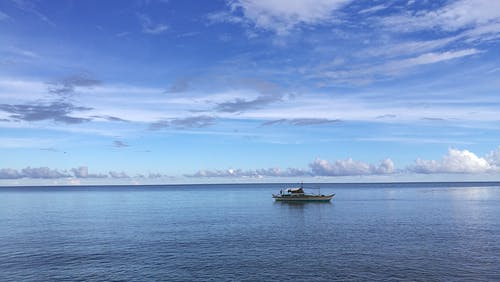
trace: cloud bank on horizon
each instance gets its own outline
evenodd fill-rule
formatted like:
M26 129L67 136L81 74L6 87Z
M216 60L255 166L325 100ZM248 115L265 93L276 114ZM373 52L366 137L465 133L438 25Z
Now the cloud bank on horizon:
M450 174L458 180L464 174L498 173L500 152L490 150L499 146L500 82L500 2L482 0L426 1L281 0L187 1L80 1L59 3L48 1L8 1L0 2L0 58L0 179L113 179L177 177L186 179L288 177L348 177L405 174ZM84 172L87 165L98 173Z
M309 168L263 168L250 170L234 169L201 170L193 174L184 174L185 178L261 178L326 177L349 176L385 175L406 173L429 174L444 174L448 173L457 174L493 174L500 173L500 147L481 158L467 150L449 149L448 153L439 160L427 160L417 159L413 164L398 170L391 159L384 159L377 165L351 159L339 160L332 162L318 158L309 164ZM130 176L124 172L110 171L106 174L91 174L85 165L67 170L59 170L46 167L33 168L29 167L20 170L9 168L0 168L0 179L21 179L25 178L36 179L58 179L62 178L75 179L102 179L107 178L114 179L127 178L142 179L146 178L150 179L167 178L172 177L158 173L153 173Z

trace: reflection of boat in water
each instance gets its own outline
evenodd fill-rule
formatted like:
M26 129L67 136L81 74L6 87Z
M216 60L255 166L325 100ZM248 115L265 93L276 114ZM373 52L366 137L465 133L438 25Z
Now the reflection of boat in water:
M273 194L272 197L277 201L295 201L293 202L302 201L312 201L327 202L331 200L336 194L324 195L319 193L317 194L308 194L304 192L302 183L300 187L292 188L285 189L285 190L281 189L279 194Z

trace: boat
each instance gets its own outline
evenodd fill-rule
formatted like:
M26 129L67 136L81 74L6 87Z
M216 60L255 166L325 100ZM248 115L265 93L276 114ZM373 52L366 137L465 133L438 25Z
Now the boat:
M305 193L304 188L302 183L299 187L289 188L285 189L281 189L279 194L272 194L272 197L277 201L292 201L296 202L301 201L309 201L328 202L336 195L334 194L324 195L320 193L316 194L311 194Z

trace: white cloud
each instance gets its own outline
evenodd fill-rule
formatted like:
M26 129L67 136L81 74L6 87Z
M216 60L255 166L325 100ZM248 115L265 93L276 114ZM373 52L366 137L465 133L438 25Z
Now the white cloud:
M484 158L479 157L470 151L466 150L449 149L448 154L444 156L441 160L427 160L417 159L414 165L409 167L409 171L419 173L485 173L491 171L494 167Z
M496 150L492 151L486 155L485 159L493 166L500 167L500 145Z
M158 173L150 173L147 177L143 175L138 175L134 177L129 176L126 172L110 171L106 174L100 173L89 173L88 167L82 166L76 168L72 168L68 170L54 169L47 167L27 167L22 169L4 168L0 168L0 180L13 179L59 179L63 178L74 179L115 179L138 178L145 178L154 179L168 176Z
M339 9L351 1L349 0L311 0L307 1L301 0L238 0L230 2L230 7L233 12L242 11L244 19L257 28L272 31L279 35L286 35L297 26L303 24L309 25L329 22L334 21L333 12ZM233 15L229 16L227 21L234 22L240 21Z
M193 174L184 175L187 177L194 178L203 178L207 177L212 178L216 177L219 178L225 178L229 177L238 178L252 178L275 177L293 177L310 176L311 172L307 170L303 169L290 168L286 169L274 168L269 168L267 169L244 170L240 169L214 170L201 170Z
M383 160L378 166L359 161L356 161L350 158L345 160L338 160L333 163L320 159L316 159L310 166L313 175L320 176L342 176L363 175L382 174L386 174L394 172L394 165L391 159L387 159Z
M252 178L275 177L293 177L316 176L343 176L366 175L380 175L394 173L394 165L391 159L384 159L379 165L374 165L350 159L344 160L339 160L334 163L331 163L325 160L317 159L309 165L310 169L291 168L283 169L275 168L248 170L235 169L221 170L202 170L190 175L185 175L188 177L200 178L209 177L215 177Z
M242 17L234 15L230 12L226 11L218 11L220 12L216 12L208 14L207 18L210 24L217 23L224 23L243 24L245 21Z
M500 22L500 1L482 0L460 0L448 4L437 10L418 11L410 14L403 14L387 17L382 20L383 25L391 29L402 31L415 31L429 29L439 29L443 31L457 31L465 29L483 29L489 26L487 33L500 33L498 26L491 28Z
M0 170L0 179L17 179L22 178L22 174L20 174L18 170L9 168L3 168L1 169Z
M386 9L391 5L389 4L379 4L381 5L376 5L372 7L367 8L360 11L359 12L360 14L364 14L375 13L382 10Z
M462 35L465 39L465 41L469 43L477 41L479 42L484 41L491 41L500 38L500 22L496 22L496 23L487 24L479 26L476 27L463 33Z
M239 169L211 170L201 170L193 174L183 175L189 178L227 178L252 179L275 178L314 177L379 176L394 176L396 172L400 175L429 174L478 174L491 173L500 171L500 147L492 151L484 157L480 157L467 150L449 149L448 154L439 160L427 160L417 159L414 164L409 166L404 170L396 169L392 160L388 158L383 160L377 165L351 159L338 160L333 163L319 158L309 164L309 169L295 168L284 169L276 168L252 169L247 170ZM0 180L17 179L59 179L63 178L72 179L156 179L168 176L158 173L150 173L146 176L142 174L131 176L125 172L110 171L106 174L99 173L91 175L86 165L68 170L53 169L46 167L27 167L23 169L0 168Z
M29 167L22 169L19 175L23 177L39 179L52 179L59 178L70 177L69 173L65 171L60 171L55 169L51 169L47 167L43 167L35 168L34 168Z
M41 58L40 55L32 51L27 49L21 48L17 46L7 45L3 45L5 46L0 46L0 53L6 53L1 55L4 55L2 56L9 55L14 55L12 56L18 59L22 58L23 59L37 59Z
M396 69L397 70L410 68L422 65L432 64L440 62L459 58L469 56L480 53L482 51L473 48L467 49L455 51L451 51L430 53L426 53L413 58L406 59L393 61L389 63L384 67L390 70Z
M455 30L470 26L477 26L500 21L500 1L482 0L463 0L454 2L438 11L428 13L423 15L423 20L428 20L428 24L444 28L442 29Z
M88 169L89 168L85 166L81 166L81 167L71 169L71 171L76 178L107 178L107 175L105 174L89 174Z
M113 178L130 178L130 176L124 172L110 171L109 172L109 176Z
M414 164L407 167L405 171L396 169L392 160L388 158L382 161L377 165L351 159L338 160L334 162L330 162L322 159L317 159L309 165L309 169L294 169L290 168L283 170L278 168L266 169L244 170L237 169L221 170L201 170L194 174L185 176L199 178L211 177L228 178L242 178L287 177L331 177L393 175L397 172L408 175L419 174L467 174L471 175L476 174L495 173L500 171L500 146L496 150L492 151L484 157L479 157L475 154L467 150L449 149L448 153L439 160L429 160L417 159Z
M391 78L403 75L406 72L421 66L443 62L461 58L477 54L483 52L474 48L460 50L440 52L431 52L420 54L420 55L408 58L390 60L385 63L378 65L375 64L357 65L351 68L345 69L319 70L312 76L315 77L326 78L334 81L337 83L358 84L360 82L369 82L375 79L375 77L381 78L379 77Z
M143 26L143 31L144 33L153 34L160 34L167 30L168 28L168 26L164 24L157 24L159 25L149 26Z
M264 90L253 90L243 85L221 91L203 92L193 89L178 95L173 94L165 95L164 88L142 87L130 85L104 83L90 89L81 87L76 88L77 95L72 98L75 105L93 109L87 111L75 112L74 117L91 120L85 124L81 124L77 127L68 127L49 121L27 122L9 122L11 114L0 110L0 127L5 128L36 128L41 126L48 129L110 136L132 134L138 130L144 130L149 124L164 120L189 121L195 112L197 116L217 116L221 121L254 120L260 123L265 121L285 119L290 120L331 120L403 123L412 121L423 122L422 117L433 117L445 119L454 124L461 124L466 121L477 122L488 122L498 120L498 109L496 105L500 100L497 96L462 95L462 91L455 93L462 97L444 95L433 90L421 94L418 89L407 93L402 100L400 94L390 89L383 89L376 93L362 91L357 94L343 96L310 92L290 98L277 91L278 95L260 106L237 112L213 112L214 107L228 101L242 101L246 103L258 101ZM321 74L337 81L368 77L373 74L389 74L421 65L447 60L456 59L460 56L469 56L480 51L473 48L451 52L432 53L401 60L393 60L385 65L333 72L325 72ZM41 81L5 77L0 79L0 95L5 100L17 104L27 104L47 99L47 84ZM4 139L0 144L4 147L29 146L37 142ZM102 117L110 117L131 121L128 123L118 124ZM396 117L390 119L375 119L389 113ZM372 99L384 92L384 99ZM433 103L429 103L428 97L433 96ZM43 147L54 146L44 142Z
M15 0L17 1L12 1L15 5L18 8L24 11L37 17L42 21L52 26L56 26L56 24L49 19L46 15L39 11L39 8L37 7L38 1L25 1Z
M431 40L409 41L398 42L390 41L385 44L378 46L370 46L370 48L362 51L361 55L376 56L395 57L418 54L422 54L424 52L429 52L446 46L456 41L459 38L456 36L452 36Z

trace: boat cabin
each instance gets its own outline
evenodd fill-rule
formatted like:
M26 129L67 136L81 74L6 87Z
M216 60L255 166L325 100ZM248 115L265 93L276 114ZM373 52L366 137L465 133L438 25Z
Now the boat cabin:
M304 191L302 187L297 187L299 188L291 188L287 189L287 192L293 194L304 194Z

